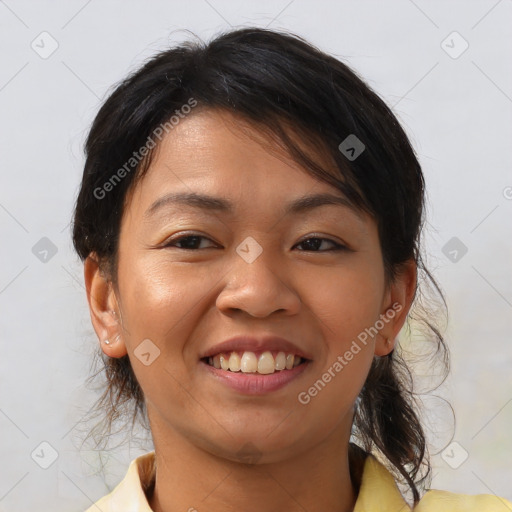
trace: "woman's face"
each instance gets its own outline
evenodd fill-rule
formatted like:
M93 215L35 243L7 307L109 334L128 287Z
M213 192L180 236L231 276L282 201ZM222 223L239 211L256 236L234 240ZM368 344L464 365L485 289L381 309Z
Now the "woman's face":
M390 352L384 338L394 338L403 322L389 320L377 336L371 336L363 343L361 333L375 325L397 299L404 299L404 287L385 288L383 261L375 221L341 203L286 211L289 205L303 197L325 193L342 198L340 191L310 176L281 151L268 149L270 142L248 125L241 132L242 121L226 112L204 111L184 119L163 139L147 174L135 187L123 215L119 245L118 282L115 305L122 325L118 342L102 348L108 356L119 357L127 353L145 396L153 432L171 432L214 454L236 461L250 447L262 462L277 461L311 448L338 431L349 432L354 405L375 354ZM262 342L268 335L284 338L310 359L305 365L266 374L233 373L235 384L221 376L230 371L210 367L201 357L233 336L252 336ZM214 197L230 205L230 210L171 200L161 201L170 194L192 194ZM243 348L257 357L267 348L250 339ZM285 384L273 390L267 384L289 373ZM251 389L241 389L243 379L252 379ZM281 348L278 343L271 352L275 357ZM245 355L249 367L254 358Z

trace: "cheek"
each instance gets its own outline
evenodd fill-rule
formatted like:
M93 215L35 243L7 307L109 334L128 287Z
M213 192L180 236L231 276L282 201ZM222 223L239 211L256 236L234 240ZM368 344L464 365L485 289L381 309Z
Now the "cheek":
M157 405L157 409L165 408L169 415L178 416L191 407L190 395L183 390L183 384L191 380L185 357L188 353L192 365L192 354L187 344L191 332L206 308L207 292L216 280L211 277L212 285L207 282L208 277L192 270L191 266L175 264L171 265L160 258L141 256L138 260L135 252L133 257L127 257L119 263L119 284L123 307L123 322L127 347L133 370L147 400ZM141 354L149 352L149 363L142 358ZM146 340L150 340L153 345L149 344Z
M209 273L204 275L196 271L192 271L191 265L169 264L156 257L146 257L126 259L120 266L120 289L122 285L121 293L130 331L130 336L134 342L141 337L153 338L159 346L171 339L179 342L178 332L191 322L202 307L202 299L206 299L208 285ZM180 346L174 343L174 349Z
M375 284L364 279L357 280L357 286L346 276L329 282L329 288L318 294L315 311L320 332L318 343L324 349L318 353L318 359L314 362L315 370L297 398L300 404L304 405L307 410L316 417L323 418L322 425L317 427L326 435L347 419L347 415L351 409L364 384L374 357L374 340L365 330L372 326L379 316L379 295L375 291Z
M380 317L384 285L384 275L378 262L364 262L351 266L347 265L338 271L330 270L317 276L315 292L308 295L312 312L320 332L318 342L319 346L324 345L324 350L317 361L317 372L311 377L314 387L308 395L318 394L318 407L330 408L345 410L355 399L364 383L374 356L374 338L375 332L372 328Z
M305 275L304 289L310 291L303 296L309 300L309 304L314 315L320 320L319 326L330 350L344 351L345 347L362 332L373 325L380 315L384 290L384 276L378 263L368 263L357 261L352 265L341 266L337 269L331 268L318 273L315 279ZM314 281L315 286L310 285Z

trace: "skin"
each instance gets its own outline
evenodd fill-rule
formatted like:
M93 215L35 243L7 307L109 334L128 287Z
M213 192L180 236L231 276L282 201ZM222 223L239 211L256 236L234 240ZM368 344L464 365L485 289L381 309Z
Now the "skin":
M84 272L92 322L99 339L112 341L100 348L110 357L128 356L144 393L156 452L157 468L155 491L149 502L155 512L177 512L191 509L217 511L351 511L357 498L349 476L348 446L355 402L374 358L390 352L412 302L416 284L416 266L411 260L393 282L386 284L376 221L345 206L325 205L302 214L283 216L283 205L301 196L319 192L342 193L311 176L260 132L228 112L204 111L186 117L163 139L146 176L133 189L127 200L121 226L117 287L101 273L93 253L86 259ZM207 348L239 333L272 333L287 338L312 355L311 367L282 389L260 396L242 395L220 383L200 367L199 355ZM297 395L312 386L360 334L397 302L403 307L306 406L298 402ZM168 206L146 220L143 215L153 202L169 192L194 191L228 199L235 205L233 214ZM248 235L256 239L264 252L249 264L234 250ZM133 354L141 341L149 338L160 350L160 355L147 367ZM162 247L164 241L191 233L207 237L188 250L177 241L174 247ZM249 442L255 457L249 464L236 453ZM328 238L317 247L300 243L309 238ZM334 251L330 240L347 246L350 250Z

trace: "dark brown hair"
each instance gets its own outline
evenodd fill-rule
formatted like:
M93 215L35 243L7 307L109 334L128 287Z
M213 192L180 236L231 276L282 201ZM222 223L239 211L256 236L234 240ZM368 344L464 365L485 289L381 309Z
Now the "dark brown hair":
M131 161L133 153L145 145L157 128L168 121L192 98L200 109L224 109L272 134L309 173L339 189L354 206L371 214L377 223L387 280L392 280L405 262L414 259L418 267L418 286L410 317L426 325L425 337L441 361L446 375L448 371L448 352L439 329L429 316L419 284L430 286L446 308L443 294L423 263L420 240L424 219L424 178L413 148L394 114L377 94L343 62L321 51L296 35L257 28L244 28L222 34L208 43L186 42L160 52L116 86L97 114L85 143L86 161L73 219L73 244L82 261L93 252L98 257L104 271L116 286L117 252L121 219L127 193L148 169L153 151L139 162ZM377 450L387 458L396 476L408 485L416 503L420 498L418 485L425 482L430 472L426 439L416 408L411 375L398 347L387 356L375 358L356 404L353 433L362 448L368 452ZM138 414L145 423L147 419L143 393L134 374L128 357L108 358L98 349L108 385L97 403L97 410L107 411L102 438L107 439L114 420L132 410L132 428ZM332 159L337 173L329 172L295 142L293 132ZM349 136L354 136L364 144L364 152L352 160L338 146ZM126 171L104 195L105 185L121 167Z

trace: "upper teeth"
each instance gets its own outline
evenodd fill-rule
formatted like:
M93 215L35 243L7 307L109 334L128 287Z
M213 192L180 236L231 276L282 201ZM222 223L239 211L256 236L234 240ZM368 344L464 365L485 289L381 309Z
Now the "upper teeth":
M208 363L218 369L228 370L234 372L242 371L244 373L251 373L270 374L277 370L291 369L301 363L301 357L293 354L286 354L282 351L277 353L275 359L270 351L263 352L258 358L254 352L248 351L243 352L242 357L235 351L228 354L222 353L209 358Z

